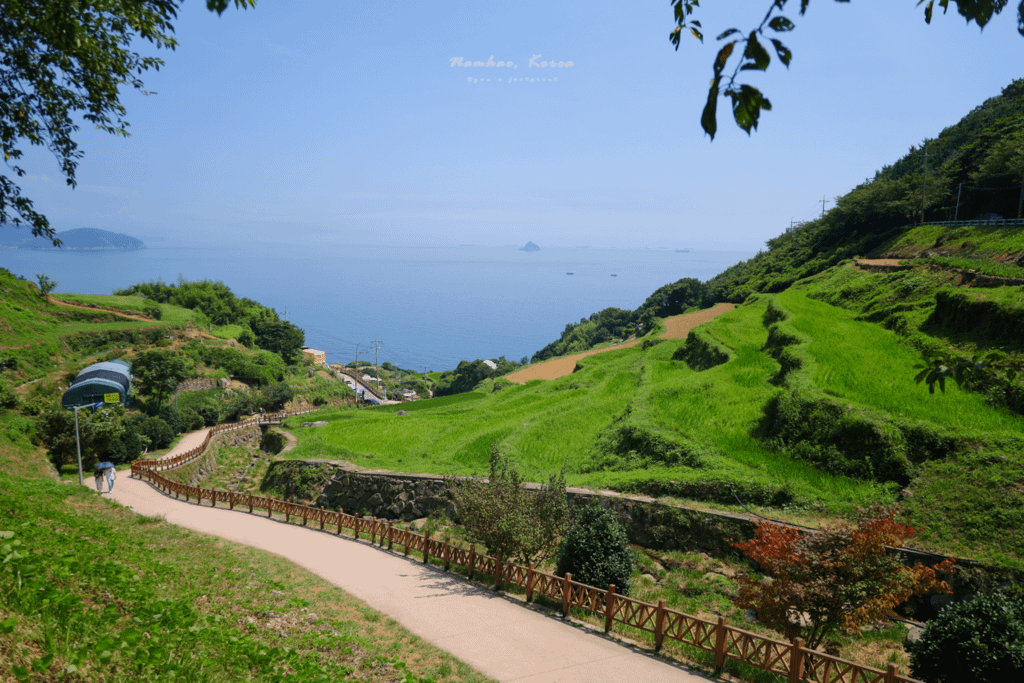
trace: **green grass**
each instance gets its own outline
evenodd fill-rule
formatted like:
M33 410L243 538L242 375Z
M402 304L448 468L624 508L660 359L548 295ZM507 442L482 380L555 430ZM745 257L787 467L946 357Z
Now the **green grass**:
M179 680L198 681L244 680L253 682L282 680L329 681L360 679L392 681L484 681L484 677L313 574L278 556L166 524L160 517L142 517L85 487L55 481L44 474L40 454L22 439L9 439L12 416L0 414L4 435L0 442L0 562L0 669L22 680L58 680L67 676L88 683Z
M1012 462L1020 462L1024 445L1024 418L991 406L979 395L956 390L934 395L913 381L921 354L894 331L860 319L863 313L813 299L825 288L822 278L776 296L779 305L790 314L786 326L805 340L794 348L805 364L778 385L779 363L763 350L769 334L762 320L770 296L743 306L705 325L706 335L732 351L732 360L698 373L673 357L684 341L666 341L649 349L629 348L587 357L572 376L480 391L400 406L410 414L396 417L396 405L365 410L335 409L302 418L327 420L330 425L316 430L296 430L299 446L284 457L342 459L366 468L459 475L485 473L491 444L512 455L528 480L542 481L565 465L569 485L632 491L657 490L653 495L688 496L728 508L735 490L746 503L764 507L782 505L766 501L784 500L789 514L852 515L856 506L894 502L900 485L841 476L811 464L819 461L761 438L767 407L775 397L797 391L809 401L825 400L850 409L866 427L892 434L893 457L907 459L901 439L955 436L985 452L1004 449ZM923 545L1002 562L1024 548L1016 535L974 534L971 545L944 544L973 523L965 500L948 503L961 512L934 518L924 515ZM840 265L830 277L846 279L838 291L928 300L945 280L936 273L865 274ZM910 462L911 491L921 490L915 510L933 509L941 491L915 478L918 466ZM640 434L665 449L646 452L643 445L614 446L622 433ZM677 450L695 456L697 465L673 464L670 455Z
M219 326L215 326L211 328L211 334L216 337L222 339L237 339L242 333L245 328L241 325L223 325Z
M1024 267L1013 264L993 262L985 259L949 257L932 257L909 260L910 264L933 265L943 268L966 270L973 270L981 274L999 277L1014 278L1024 278Z
M877 250L880 253L911 255L926 250L963 256L972 255L990 260L1006 253L1014 254L1022 252L1021 232L1019 226L946 226L925 225L913 227Z
M991 436L1024 433L1024 418L989 406L981 395L959 391L931 394L913 382L914 364L920 362L920 353L902 342L896 333L855 319L856 313L807 298L806 293L790 290L779 295L779 302L793 314L791 325L809 338L808 349L815 361L813 380L824 392L840 400L849 401L913 420L925 420L966 433L984 432Z
M872 484L820 472L809 465L768 449L751 435L765 402L778 390L767 382L779 365L759 350L767 335L760 320L765 305L742 308L711 323L708 328L717 339L738 352L735 361L698 374L670 356L683 342L669 340L646 351L633 348L588 357L581 363L583 370L561 379L512 386L490 394L477 392L403 405L409 416L395 416L397 407L322 411L315 416L331 424L316 430L296 430L300 445L284 457L348 459L361 467L446 474L485 473L492 443L515 457L528 480L543 481L566 464L570 485L628 489L652 480L686 482L722 481L773 488L793 485L803 503L830 502L842 508L873 501L886 494ZM654 462L638 468L594 469L595 445L603 434L623 422L705 453L704 467L664 466Z
M96 306L121 311L135 315L143 315L144 307L155 303L142 297L87 294L69 294L59 293L53 295L55 298L77 304L92 304ZM169 325L183 325L191 321L199 321L201 315L189 309L170 304L156 303L162 313L161 321L153 321L158 324Z

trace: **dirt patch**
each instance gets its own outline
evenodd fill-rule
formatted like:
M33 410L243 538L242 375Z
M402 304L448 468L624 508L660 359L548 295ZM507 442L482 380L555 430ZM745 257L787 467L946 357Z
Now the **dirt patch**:
M577 361L588 356L634 346L643 339L639 339L617 345L562 357L534 365L506 376L509 381L523 383L535 379L551 380L570 375L574 371ZM735 308L735 304L722 303L705 310L671 317L664 320L666 331L660 336L664 339L677 339L686 338L692 328L707 322Z
M855 263L859 266L863 266L867 267L874 266L899 266L904 259L882 258L884 259L855 259Z

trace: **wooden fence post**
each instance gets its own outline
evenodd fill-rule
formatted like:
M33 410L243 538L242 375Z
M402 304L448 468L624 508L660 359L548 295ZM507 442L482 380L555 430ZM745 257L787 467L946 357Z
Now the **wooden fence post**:
M340 507L337 512L338 516L337 517L337 531L338 535L342 535L343 525L343 521L344 515L343 511Z
M535 575L535 563L531 562L529 565L527 574L526 597L526 603L531 603L532 599L534 587Z
M253 498L252 494L248 494L247 496L249 512L251 514L253 510Z
M442 539L444 544L443 548L444 570L449 572L450 566L450 549L449 538L450 537L446 536Z
M803 676L803 663L804 659L803 652L803 639L799 638L795 638L792 642L789 669L789 683L801 683Z
M411 525L403 531L404 551L404 556L408 557L409 553L409 543L410 539Z
M388 551L391 551L393 547L393 543L394 529L393 522L389 521L388 525L387 534L387 547Z
M229 509L233 511L234 505L234 493L231 491L229 491Z
M358 540L359 538L360 527L361 517L360 513L356 512L354 519L354 539Z
M899 666L890 663L888 666L886 674L885 673L884 683L897 683L899 672Z
M724 667L726 659L726 618L723 616L719 616L717 621L715 633L715 666L718 671Z
M423 534L423 548L422 552L424 565L429 563L429 557L430 539L432 532L428 531Z
M309 509L308 506L303 505L302 508L303 526L307 526L308 514Z
M264 498L265 502L266 500L268 514L268 518L272 518L272 502L270 498Z
M569 615L568 614L571 602L571 594L572 590L571 581L572 573L567 572L563 580L562 597L562 612L563 616Z
M286 523L290 522L291 508L291 503L287 502L286 501L285 506Z
M376 539L377 521L375 517L371 517L370 524L370 544L375 545Z
M612 627L616 594L616 588L614 584L609 584L607 593L606 594L605 617L605 625L604 629L606 633L610 632Z
M502 582L503 567L502 560L500 554L496 559L495 563L495 567L494 586L496 590L500 590Z
M468 573L467 578L471 580L473 578L475 567L475 561L476 557L475 548L475 544L470 544L469 562Z
M217 492L216 490L212 490L210 491L211 503L211 507L215 507L216 503L217 496Z
M655 631L655 650L657 651L661 649L664 639L664 628L666 599L659 599L656 610Z
M326 511L321 507L318 512L320 525L319 527L322 531L324 528L326 516Z

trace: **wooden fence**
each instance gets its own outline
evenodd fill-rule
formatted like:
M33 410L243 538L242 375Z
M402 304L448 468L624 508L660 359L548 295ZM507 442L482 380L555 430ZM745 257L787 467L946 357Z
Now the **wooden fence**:
M132 463L132 476L143 470L156 472L175 468L188 463L202 455L209 446L212 439L215 435L248 427L281 422L284 418L309 413L320 408L309 408L304 410L292 411L284 411L256 416L234 423L227 423L214 426L208 432L202 444L190 450L173 457L153 460L138 460Z
M603 617L605 632L620 624L653 634L656 649L660 649L667 638L714 654L715 668L722 668L728 660L735 660L781 675L790 683L921 683L900 673L897 666L892 664L884 671L852 662L804 647L802 639L787 643L729 625L724 617L711 621L666 608L665 600L652 604L617 594L613 584L603 589L573 581L570 573L562 577L536 570L533 564L526 567L476 552L474 544L467 549L450 543L447 537L439 540L390 521L307 506L271 497L206 488L173 482L157 472L179 465L201 454L213 434L259 423L259 417L241 423L213 428L202 446L169 460L143 460L132 463L132 475L147 479L164 492L189 501L227 504L230 509L247 508L249 514L261 509L270 517L276 512L284 515L286 523L301 518L303 526L313 523L323 530L340 535L350 529L356 539L367 534L371 543L392 550L397 545L407 557L410 552L420 553L425 564L433 558L447 570L454 567L463 569L469 578L476 576L489 579L497 589L508 583L525 590L527 602L541 595L560 604L563 615L575 608ZM279 413L263 417L264 422L300 413Z

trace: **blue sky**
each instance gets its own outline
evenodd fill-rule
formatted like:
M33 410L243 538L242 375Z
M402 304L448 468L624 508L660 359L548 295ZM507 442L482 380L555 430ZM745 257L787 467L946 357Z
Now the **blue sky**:
M719 135L711 142L698 123L722 29L754 27L771 3L767 0L708 0L698 13L707 34L704 45L686 37L677 53L668 40L673 14L668 0L603 2L405 3L261 0L256 8L215 16L198 0L184 3L175 25L179 48L160 52L167 65L143 78L155 95L123 94L133 135L125 140L82 128L78 189L66 189L55 160L42 149L28 155L22 187L59 231L88 225L179 244L226 239L290 239L311 244L518 244L756 249L797 221L820 214L822 201L842 194L1024 75L1024 41L1009 10L981 31L952 12L926 25L915 0L856 0L850 4L815 0L804 18L788 11L797 29L783 38L795 54L788 72L776 59L766 74L752 73L746 81L761 88L774 104L750 138L732 123L725 101L720 102ZM519 68L451 67L452 58L487 61L491 57ZM572 61L573 67L530 68L540 60Z

